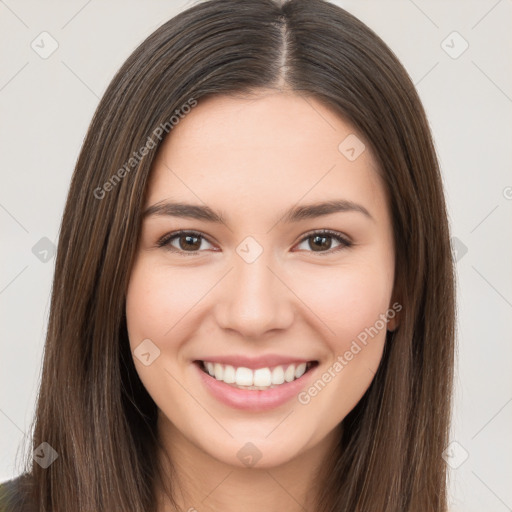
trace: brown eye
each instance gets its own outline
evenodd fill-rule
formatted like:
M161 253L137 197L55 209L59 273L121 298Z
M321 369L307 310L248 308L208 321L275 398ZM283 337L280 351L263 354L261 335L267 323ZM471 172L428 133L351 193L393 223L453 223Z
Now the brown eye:
M195 235L185 234L181 234L177 239L179 243L179 248L183 250L195 250L199 249L201 245L201 238Z
M164 247L173 252L181 252L196 253L200 252L202 242L210 243L199 233L188 231L179 231L181 232L172 233L164 236L157 244L160 247Z
M157 244L159 247L163 247L173 252L180 254L188 253L190 255L197 255L206 249L201 249L202 242L211 243L200 233L192 231L179 231L165 235ZM309 233L302 239L300 243L307 243L306 251L324 254L331 254L340 250L351 246L352 242L336 231L325 230ZM338 245L333 248L333 239Z
M324 253L332 253L352 245L352 243L339 233L327 230L310 233L302 239L301 243L307 242L307 245L311 252ZM332 249L333 239L340 245Z
M332 237L323 235L315 235L309 238L310 242L310 247L315 251L318 249L322 250L325 249L330 249L332 244Z

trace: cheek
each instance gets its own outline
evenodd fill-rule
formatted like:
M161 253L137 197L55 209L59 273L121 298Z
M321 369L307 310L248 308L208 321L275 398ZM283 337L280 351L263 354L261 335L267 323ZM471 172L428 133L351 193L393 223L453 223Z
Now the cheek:
M171 272L152 264L148 261L142 261L133 267L127 294L126 306L127 324L131 344L135 344L139 340L147 338L161 341L169 335L170 330L174 330L173 334L180 330L181 325L180 321L191 309L207 289L204 280L199 278L199 272L187 272L174 267Z
M325 429L333 428L354 408L369 387L381 361L386 338L387 327L385 316L389 308L392 289L393 274L380 265L372 266L368 264L355 267L329 269L323 278L319 276L308 278L308 295L304 287L302 292L308 299L317 318L316 329L325 344L330 356L324 363L323 371L312 384L298 395L299 403L316 411L316 415L323 418L323 425Z
M325 339L331 340L332 348L337 351L344 351L351 341L367 328L372 327L389 306L392 284L392 274L386 271L386 266L363 259L357 265L317 266L308 265L307 269L297 269L285 277L301 301L294 306L302 310L303 318L309 317L315 331L324 333ZM162 341L169 338L169 332L173 330L172 338L177 339L188 324L186 317L200 300L204 306L208 301L204 296L211 287L206 274L199 271L176 267L169 271L143 260L133 267L128 289L126 309L128 330L131 344L136 344L146 338Z
M380 316L385 314L388 308L392 291L392 274L384 267L364 262L358 265L320 268L308 274L302 274L301 283L297 283L298 294L315 315L317 325L325 335L325 339L329 341L330 349L337 354L344 352L358 336L363 337L366 331L376 326L382 339L385 335L386 327Z
M202 285L193 272L185 273L175 268L171 271L155 264L148 258L143 257L137 260L132 270L126 300L126 318L129 342L137 373L147 391L159 407L164 408L172 395L178 404L182 396L181 389L170 377L166 369L172 373L179 367L180 345L187 337L186 329L190 327L187 314L205 291L204 278ZM141 342L148 339L158 348L159 353L149 344L150 358L156 353L155 359L146 366L143 360L137 360L137 354L148 350ZM180 405L186 410L186 403ZM138 347L145 347L143 351Z

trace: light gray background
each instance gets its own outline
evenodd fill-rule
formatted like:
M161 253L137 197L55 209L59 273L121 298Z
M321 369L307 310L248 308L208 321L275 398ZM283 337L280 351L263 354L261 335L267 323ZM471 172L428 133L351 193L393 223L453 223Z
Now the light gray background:
M512 511L512 354L511 333L512 303L512 132L512 1L349 0L336 2L373 28L397 54L416 84L428 114L442 167L452 230L458 252L458 337L459 347L452 445L445 456L453 468L450 479L452 510L468 512ZM144 37L192 2L152 0L50 1L0 0L0 120L1 162L0 221L2 240L2 263L0 267L1 344L0 403L0 482L20 474L15 459L21 442L30 425L37 394L54 262L53 254L31 250L44 236L56 244L60 220L74 164L96 104L117 69ZM32 41L48 49L50 41L37 38L47 30L60 46L45 60L30 47ZM469 46L460 56L466 40Z

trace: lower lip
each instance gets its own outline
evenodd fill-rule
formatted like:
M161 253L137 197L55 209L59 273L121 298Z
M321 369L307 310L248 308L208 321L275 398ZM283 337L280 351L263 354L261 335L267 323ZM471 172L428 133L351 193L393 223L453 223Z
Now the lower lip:
M233 408L251 411L263 411L272 409L284 404L299 394L299 393L308 383L318 366L318 363L312 367L301 377L291 382L282 384L277 387L266 390L246 390L237 388L217 380L202 370L199 362L192 363L196 368L202 381L211 394L221 402Z

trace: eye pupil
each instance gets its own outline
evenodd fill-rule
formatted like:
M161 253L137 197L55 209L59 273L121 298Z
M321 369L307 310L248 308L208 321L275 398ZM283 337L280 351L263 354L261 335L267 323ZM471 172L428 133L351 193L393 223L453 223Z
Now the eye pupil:
M320 249L329 249L331 244L331 242L326 242L327 239L328 241L331 237L330 236L318 235L313 235L315 236L311 237L314 241L314 244L319 243ZM315 246L310 243L310 247L315 251ZM317 241L322 240L322 243Z

